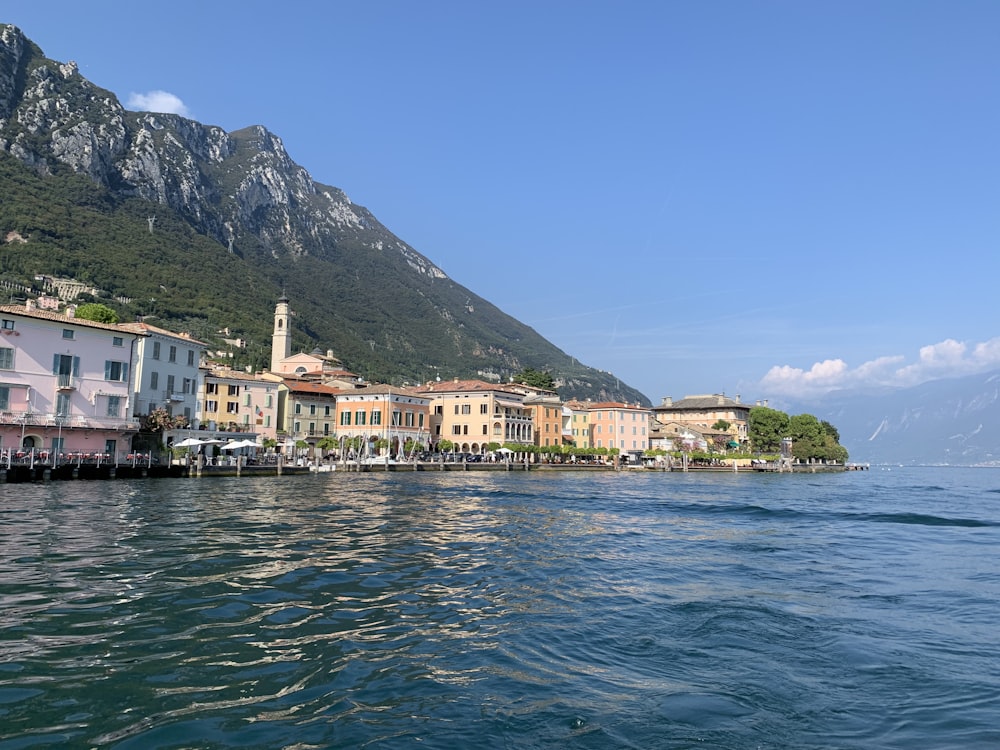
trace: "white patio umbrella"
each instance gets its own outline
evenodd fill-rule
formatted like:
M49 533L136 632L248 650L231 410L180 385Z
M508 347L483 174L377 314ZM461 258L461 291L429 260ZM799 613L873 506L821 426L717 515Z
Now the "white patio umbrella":
M245 447L244 441L232 441L220 446L220 450L226 451L239 449Z
M192 447L200 446L206 442L198 439L189 437L177 443L173 443L173 447L177 448Z

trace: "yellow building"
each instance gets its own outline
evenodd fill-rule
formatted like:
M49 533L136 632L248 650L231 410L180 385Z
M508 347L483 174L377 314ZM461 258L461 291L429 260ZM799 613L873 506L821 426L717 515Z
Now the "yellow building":
M414 390L430 399L431 410L430 423L432 440L435 445L441 440L447 439L453 443L455 452L482 454L489 450L489 444L518 443L528 445L534 444L534 427L531 407L525 406L523 394L511 387L477 380L456 380L433 382Z
M742 444L748 441L748 424L751 405L741 403L738 394L733 400L722 394L688 396L676 402L669 397L665 397L660 405L652 408L656 420L663 424L674 422L690 426L703 434L711 429L720 421L728 422L730 426L727 430L735 442Z
M589 403L575 400L567 402L565 406L569 413L569 438L575 447L587 449L592 447L590 431L590 420Z
M204 429L237 431L256 434L262 437L275 438L278 430L278 402L279 382L229 368L215 367L202 369L202 391L200 401L199 423Z

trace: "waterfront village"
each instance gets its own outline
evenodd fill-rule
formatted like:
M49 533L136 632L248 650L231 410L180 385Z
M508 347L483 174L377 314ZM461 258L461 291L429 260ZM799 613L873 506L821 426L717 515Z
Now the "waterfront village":
M275 305L270 370L252 373L227 367L199 340L143 322L103 323L76 316L76 307L45 296L17 305L0 305L0 462L6 470L18 463L51 467L95 465L123 466L175 464L206 466L274 464L335 468L336 463L440 461L527 464L552 460L636 466L670 462L670 451L746 446L750 405L722 395L690 396L675 402L668 398L652 408L621 402L562 401L554 390L521 384L458 378L405 387L371 383L344 369L332 351L291 352L291 303L284 295Z

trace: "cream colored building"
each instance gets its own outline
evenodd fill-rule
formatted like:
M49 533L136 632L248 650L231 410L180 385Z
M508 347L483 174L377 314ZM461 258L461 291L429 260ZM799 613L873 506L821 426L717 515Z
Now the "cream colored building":
M431 414L430 418L431 440L435 445L445 438L454 444L456 453L485 453L491 443L501 445L505 443L534 444L535 433L531 407L524 404L524 395L511 387L477 380L456 380L432 382L413 390L431 399Z
M730 426L728 430L734 441L742 444L748 441L748 427L751 405L741 403L739 395L733 399L721 394L691 395L675 402L669 397L665 397L660 405L652 408L656 420L662 424L674 422L690 426L703 434L720 421L728 422Z

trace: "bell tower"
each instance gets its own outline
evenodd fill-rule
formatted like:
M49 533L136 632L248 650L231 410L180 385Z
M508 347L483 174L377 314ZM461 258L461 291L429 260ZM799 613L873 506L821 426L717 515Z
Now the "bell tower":
M274 327L272 337L271 364L270 372L279 372L281 361L290 356L291 352L291 338L290 323L291 313L288 299L283 293L276 305L274 316Z

